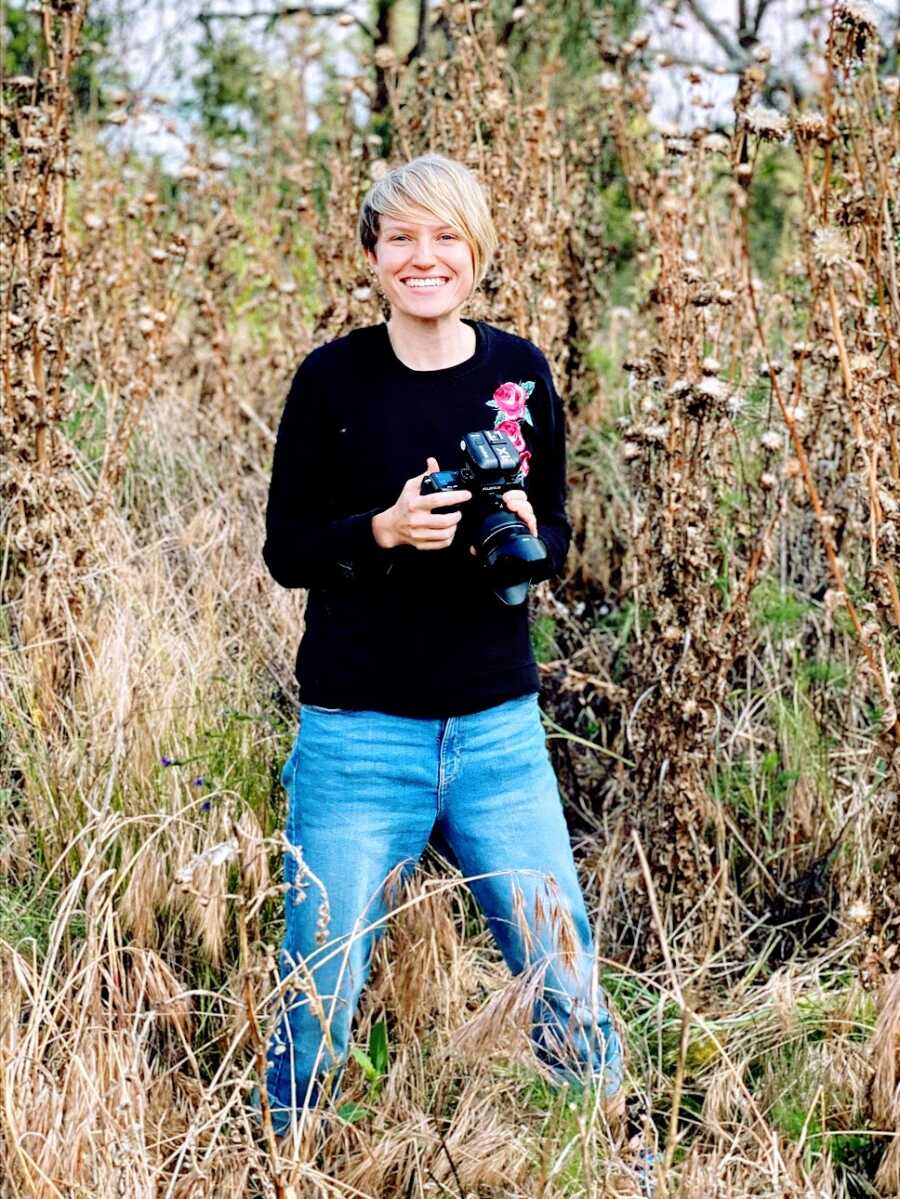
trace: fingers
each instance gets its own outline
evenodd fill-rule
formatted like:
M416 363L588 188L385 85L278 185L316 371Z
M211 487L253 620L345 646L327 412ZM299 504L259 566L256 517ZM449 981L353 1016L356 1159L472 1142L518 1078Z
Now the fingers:
M427 459L427 469L425 473L437 473L440 469L436 458L429 456Z
M410 524L414 527L437 529L444 529L454 527L461 519L461 512L447 514L429 511L414 512L410 518Z
M452 544L455 534L455 525L451 530L426 528L416 530L412 543L415 549L423 551L446 549Z
M452 490L431 495L419 496L415 498L415 507L427 510L431 510L438 507L464 502L472 498L472 492L465 490Z
M517 491L504 492L502 497L504 502L512 511L519 512L533 512L532 507L525 493Z
M515 490L503 493L503 499L507 507L524 521L532 536L537 536L537 522L531 505L524 491Z

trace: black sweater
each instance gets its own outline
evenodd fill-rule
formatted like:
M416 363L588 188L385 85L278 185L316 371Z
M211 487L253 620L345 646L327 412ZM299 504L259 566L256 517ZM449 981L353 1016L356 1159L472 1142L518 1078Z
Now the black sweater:
M274 579L285 588L309 588L304 633L296 662L301 702L329 707L374 709L395 714L435 718L470 713L540 689L530 642L527 603L509 608L496 598L462 534L462 521L449 549L424 552L406 544L385 550L374 541L370 519L395 503L406 480L424 471L430 454L444 471L462 466L460 439L466 432L493 428L518 413L517 425L529 453L525 487L549 555L548 578L561 572L571 535L566 512L565 416L543 353L529 341L481 321L466 320L477 332L474 356L446 369L413 371L396 358L385 323L359 328L312 351L295 372L278 429L266 516L264 559Z

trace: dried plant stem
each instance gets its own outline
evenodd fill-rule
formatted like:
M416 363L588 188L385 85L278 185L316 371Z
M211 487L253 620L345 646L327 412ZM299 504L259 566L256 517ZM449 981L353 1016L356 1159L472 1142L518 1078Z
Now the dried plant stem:
M279 1161L266 1082L267 1076L267 1047L257 1019L246 902L244 897L250 893L245 872L245 855L249 850L243 832L233 818L229 817L231 834L238 846L237 863L240 883L236 899L236 918L238 938L238 958L241 975L240 987L244 1002L246 1024L253 1050L258 1078L261 1114L264 1134L269 1155L270 1165L277 1199L285 1199L286 1192Z
M846 587L843 571L830 534L825 512L811 471L805 449L795 421L786 402L770 357L767 341L763 330L754 288L745 209L741 227L741 250L745 267L746 285L757 341L765 357L772 385L799 464L806 491L814 511L830 568L838 590L842 596L860 645L888 708L893 705L893 695L883 676L878 662L863 632L862 623ZM888 730L900 744L900 720L896 719Z

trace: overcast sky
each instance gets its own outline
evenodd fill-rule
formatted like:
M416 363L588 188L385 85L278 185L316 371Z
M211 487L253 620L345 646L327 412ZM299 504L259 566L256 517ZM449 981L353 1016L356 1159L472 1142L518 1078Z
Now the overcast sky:
M174 100L187 97L189 89L176 83L175 66L191 71L202 30L196 16L202 7L198 0L125 0L112 4L96 0L97 7L113 13L116 27L116 50L142 92L168 95ZM736 79L733 74L719 76L704 71L704 82L695 88L687 83L684 69L656 69L652 75L653 122L689 128L700 122L729 124ZM682 4L682 13L674 24L664 5L654 1L646 5L647 14L641 24L651 35L651 45L706 64L726 63L720 46ZM800 47L823 28L822 21L806 18L807 0L772 0L763 20L762 39L771 52L773 62L784 68L800 69ZM111 129L108 135L117 145L130 142L145 152L161 154L168 169L177 169L186 156L183 139L189 135L188 127L169 109L157 115L147 114L122 127ZM263 35L261 22L239 22L240 28L265 48L271 58L285 55L283 32ZM736 0L702 0L704 11L727 32L734 31ZM202 6L220 11L243 12L277 9L279 0L215 0ZM329 40L344 42L352 30L341 28L333 18L321 18L318 24ZM356 60L348 50L339 53L337 63L340 74L353 74ZM354 0L346 8L368 19L369 7L365 0ZM310 100L314 100L322 77L314 72L309 76ZM164 120L174 121L180 133L172 134L164 129ZM884 3L875 7L887 18L888 9ZM698 106L697 99L712 107Z

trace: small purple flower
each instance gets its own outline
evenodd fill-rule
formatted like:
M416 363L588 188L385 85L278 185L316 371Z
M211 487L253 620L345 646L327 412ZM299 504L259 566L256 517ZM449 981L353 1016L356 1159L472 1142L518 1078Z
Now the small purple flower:
M211 809L211 801L206 799L201 805L201 811L205 812L209 812Z
M192 780L192 785L196 787L204 786L204 779L202 776L198 776Z
M160 759L162 766L167 767L173 764L173 760L166 756L164 756Z

